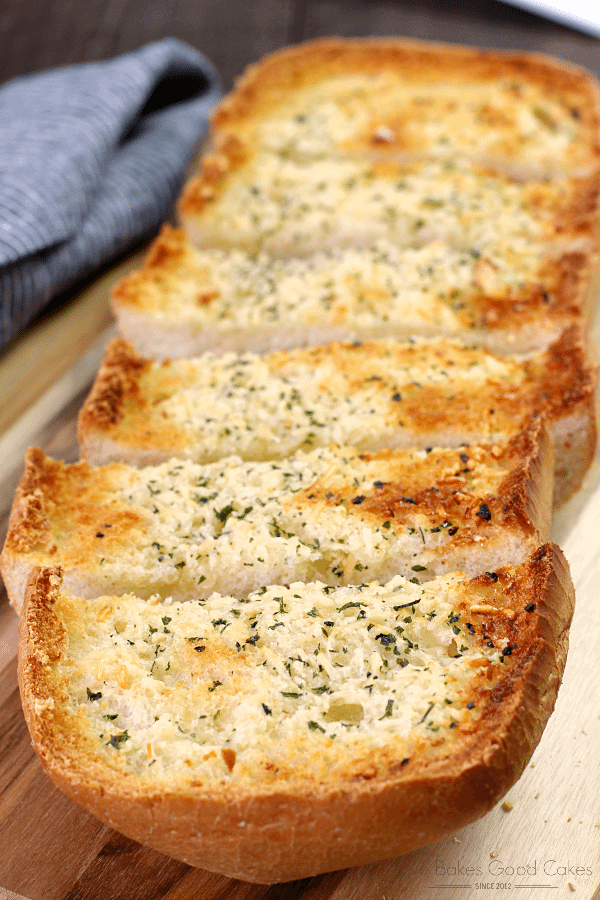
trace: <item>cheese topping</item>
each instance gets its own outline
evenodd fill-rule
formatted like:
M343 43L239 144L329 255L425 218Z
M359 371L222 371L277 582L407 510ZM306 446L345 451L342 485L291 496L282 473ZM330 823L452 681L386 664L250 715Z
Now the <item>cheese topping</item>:
M570 97L550 97L539 85L510 79L475 81L447 79L415 81L409 75L383 71L379 74L331 77L286 91L281 101L273 104L272 109L262 107L253 117L251 107L248 122L241 121L242 133L246 124L253 147L286 157L308 162L326 156L373 151L380 154L422 153L442 157L462 154L474 157L517 162L530 173L552 171L586 161L587 141L582 133L581 118Z
M481 638L481 620L471 619L461 597L463 577L455 574L426 586L416 586L397 576L383 587L376 583L334 588L318 583L266 587L240 600L216 594L205 601L145 603L133 597L105 598L90 602L64 600L70 645L61 669L67 679L72 713L79 712L79 728L91 736L94 752L122 770L156 780L180 777L197 785L220 782L234 774L236 782L292 778L316 780L356 777L368 752L388 749L397 765L407 762L425 738L441 745L457 726L473 727L484 704L481 691L491 690L503 667L502 639L490 647ZM479 704L473 702L475 684L479 684Z
M198 331L209 327L224 331L231 329L265 329L299 325L344 326L364 336L385 335L392 329L410 332L416 328L451 336L467 325L480 325L482 311L480 295L503 301L528 301L524 290L538 283L544 259L539 248L516 254L513 248L498 242L484 258L478 250L459 251L437 241L422 248L401 250L385 239L367 248L327 254L319 253L308 259L271 260L262 253L256 259L239 250L196 250L181 233L159 239L155 248L165 251L165 258L122 281L116 296L119 305L131 305L157 317L157 328L169 323L187 325Z
M491 443L513 433L528 411L524 393L528 380L525 368L515 359L503 358L448 342L388 341L375 344L335 345L264 355L208 355L196 360L182 360L149 369L142 377L139 394L132 398L131 416L115 427L118 441L140 447L140 442L170 448L197 461L210 461L234 452L246 459L284 458L297 450L336 443L371 450L394 446L430 446L432 433L438 446L454 446L468 439ZM460 424L451 419L455 409L462 409ZM139 395L147 400L143 408L139 403Z

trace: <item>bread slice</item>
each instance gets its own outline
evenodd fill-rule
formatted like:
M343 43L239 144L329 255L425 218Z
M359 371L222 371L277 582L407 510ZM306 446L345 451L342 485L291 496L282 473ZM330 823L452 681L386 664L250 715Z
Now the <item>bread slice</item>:
M24 712L36 751L52 781L79 804L122 833L193 865L256 882L286 881L409 852L441 838L486 813L517 780L539 740L554 705L564 666L574 593L562 551L550 543L535 551L524 564L469 579L456 573L419 586L397 577L389 583L332 588L318 583L271 586L241 599L215 595L203 602L149 602L130 596L84 600L61 591L60 568L44 569L33 575L20 625L19 681Z
M326 157L367 156L400 159L423 156L442 158L464 156L508 171L523 178L590 170L599 162L600 95L597 82L589 72L559 60L528 53L484 51L473 48L406 40L346 40L334 38L297 45L269 55L248 69L213 114L213 142L217 147L232 136L255 150L307 162Z
M559 250L595 249L598 233L598 180L596 176L521 184L500 173L490 172L463 160L421 161L408 164L354 159L318 159L308 165L232 146L225 152L204 156L200 174L188 182L178 204L179 217L194 244L203 248L239 249L252 254L262 251L276 258L305 257L321 251L367 247L384 238L401 248L417 248L441 239L456 250L475 251L485 256L499 243L512 246L515 252L552 245Z
M209 596L215 591L241 597L265 584L320 580L329 585L356 584L368 580L387 580L398 573L420 581L460 569L471 574L519 561L548 537L552 498L552 449L538 422L505 447L466 446L460 449L386 450L371 454L334 446L300 454L280 462L243 462L234 456L206 466L174 459L159 466L136 469L120 464L92 469L84 462L69 466L52 460L34 448L27 453L25 472L16 494L0 565L12 604L20 610L28 576L35 565L60 564L65 570L65 587L83 596L132 592L147 597L157 592L178 599Z
M124 340L112 341L90 394L81 411L77 430L82 454L92 466L120 460L133 465L151 464L177 457L205 463L233 453L247 460L281 459L298 450L337 443L371 451L392 447L458 447L463 444L504 443L524 429L531 415L544 416L555 451L555 502L560 503L576 490L593 457L596 441L595 368L587 361L579 331L573 326L548 350L525 360L497 355L449 341L390 341L327 345L264 355L206 355L197 359L158 363L140 358Z
M189 242L184 231L165 226L151 246L143 268L126 276L112 292L112 306L121 336L132 342L138 353L159 358L184 358L210 351L261 352L340 340L350 341L414 335L456 337L501 353L532 353L555 341L570 322L587 317L596 296L598 261L593 254L580 251L553 258L535 248L517 253L499 240L486 257L474 251L460 251L438 241L417 249L400 250L385 239L367 248L317 254L309 259L273 260L263 254L256 259L239 250L198 250Z

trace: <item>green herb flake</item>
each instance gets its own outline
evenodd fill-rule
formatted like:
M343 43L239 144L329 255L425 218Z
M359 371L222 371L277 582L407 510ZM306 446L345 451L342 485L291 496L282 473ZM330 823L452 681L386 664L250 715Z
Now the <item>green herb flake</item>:
M384 714L380 719L381 720L388 717L391 717L394 703L394 699L390 699L387 701L386 708Z
M313 731L317 731L317 730L323 733L325 733L325 729L320 725L316 722L311 720L306 724L308 724L308 728Z
M107 743L107 747L109 745L116 749L119 749L120 745L130 738L127 731L127 729L119 734L112 735Z
M368 605L363 602L351 601L345 604L340 608L336 611L341 612L351 608L359 608Z

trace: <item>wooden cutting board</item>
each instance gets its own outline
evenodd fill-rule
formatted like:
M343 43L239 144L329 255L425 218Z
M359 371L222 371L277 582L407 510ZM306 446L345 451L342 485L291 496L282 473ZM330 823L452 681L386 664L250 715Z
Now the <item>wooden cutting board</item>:
M194 869L123 838L85 813L50 784L32 750L20 707L16 677L17 620L3 593L0 597L0 900L22 897L32 900L273 900L422 900L509 896L523 900L572 897L579 900L600 898L600 599L600 458L598 454L580 493L555 516L552 536L562 547L570 563L577 596L568 662L556 709L528 768L504 800L481 821L430 847L398 859L281 885L252 885ZM106 286L124 271L120 269L90 286L60 322L45 323L0 361L0 382L5 390L4 425L13 423L0 438L0 540L4 540L7 515L27 444L38 444L54 457L71 461L77 459L76 416L110 336ZM40 352L48 355L35 387ZM46 351L51 343L46 328L52 328L52 352ZM593 338L600 348L598 327Z

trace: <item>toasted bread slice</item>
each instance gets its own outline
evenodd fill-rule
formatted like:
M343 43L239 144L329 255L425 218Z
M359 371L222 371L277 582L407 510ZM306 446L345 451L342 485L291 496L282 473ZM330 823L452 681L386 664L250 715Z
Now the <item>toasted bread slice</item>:
M578 330L572 327L546 352L524 360L496 355L448 341L394 341L328 345L258 356L206 355L197 359L158 363L138 357L129 344L119 339L111 343L90 394L80 413L78 432L82 454L93 466L120 460L138 466L179 457L205 463L233 453L249 460L284 458L297 450L337 443L371 451L392 447L458 447L463 444L505 442L525 428L530 415L544 416L555 450L555 503L563 502L578 486L593 457L596 439L595 368L588 363Z
M549 441L536 422L506 448L478 446L424 451L388 450L368 454L334 446L300 454L278 463L243 462L235 456L206 466L178 460L139 470L120 464L92 469L84 462L69 466L49 459L40 451L31 448L16 496L0 564L11 602L20 610L28 575L36 565L59 564L65 569L65 587L84 596L133 592L146 597L158 592L179 599L210 596L214 591L241 596L266 584L320 580L330 585L389 579L398 573L421 581L456 569L472 574L520 561L548 537L552 499L552 451Z
M586 71L559 60L527 53L506 53L408 40L354 40L328 39L290 47L270 55L248 69L213 115L213 142L217 147L231 136L257 150L307 162L324 157L367 156L402 159L424 156L447 158L465 156L525 178L593 169L599 162L600 95L596 80Z
M317 255L307 260L273 260L263 255L256 259L240 251L198 250L189 242L184 231L166 226L151 246L143 268L126 276L112 292L112 306L121 336L131 341L138 352L151 357L186 358L210 351L261 352L340 340L350 341L414 335L456 337L500 353L531 353L550 345L573 320L586 318L596 295L595 274L599 266L593 254L580 252L553 258L536 251L516 253L512 247L498 245L486 258L476 252L458 251L438 241L419 249L400 250L386 240L364 249Z
M556 545L544 545L523 564L471 579L456 573L419 586L397 577L389 583L332 588L319 583L269 587L242 599L216 595L204 602L149 602L130 596L84 600L61 592L59 567L33 575L20 625L19 679L23 708L34 746L52 782L111 827L187 863L256 882L284 881L402 854L437 840L488 812L518 778L535 748L554 705L565 662L568 630L573 608L573 590L566 562Z
M500 173L492 173L463 160L429 161L402 164L386 161L319 159L307 165L234 146L204 158L200 174L187 183L178 206L180 218L193 243L202 248L239 249L252 254L263 251L276 258L303 257L322 251L367 247L384 238L401 248L417 248L441 239L456 250L475 251L486 257L498 243L511 246L517 252L554 245L554 252L585 248L593 250L598 242L598 177L594 176L521 184Z

